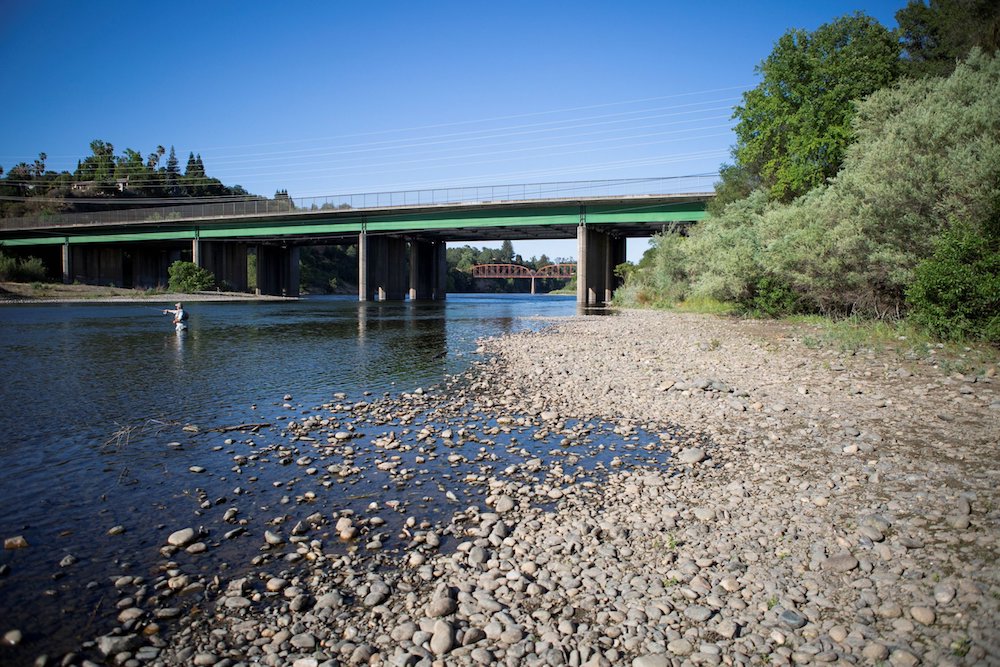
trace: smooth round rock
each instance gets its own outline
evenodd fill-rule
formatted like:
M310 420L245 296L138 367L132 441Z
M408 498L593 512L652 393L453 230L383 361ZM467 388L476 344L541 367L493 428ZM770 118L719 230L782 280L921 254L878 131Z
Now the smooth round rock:
M184 547L193 542L196 534L193 528L188 527L174 532L168 537L167 542L169 545L179 547Z
M795 611L790 609L782 612L779 618L781 622L791 629L798 629L806 625L807 619Z
M436 655L443 655L453 649L455 645L455 630L453 626L450 622L443 620L439 620L434 624L433 633L430 642L431 651Z
M496 501L494 507L497 513L505 513L511 511L515 506L515 502L510 496L502 495Z
M824 567L831 571L845 573L856 569L859 565L858 560L852 555L848 553L843 553L828 557L824 563Z
M430 618L435 618L453 614L457 609L457 603L453 599L445 597L446 598L438 598L430 602L426 609L426 615Z
M677 455L677 459L680 463L687 464L691 464L698 463L706 459L707 453L701 448L694 447L682 449Z
M924 625L931 625L935 622L936 618L935 612L931 608L922 606L915 606L910 609L910 614L913 619Z

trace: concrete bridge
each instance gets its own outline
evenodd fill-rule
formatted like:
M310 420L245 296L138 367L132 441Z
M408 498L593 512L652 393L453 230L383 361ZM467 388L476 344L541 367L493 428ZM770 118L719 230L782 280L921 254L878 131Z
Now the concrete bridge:
M358 244L360 300L444 299L447 272L445 251L447 242L577 238L578 303L591 304L609 301L616 284L613 267L625 261L625 239L648 237L667 228L695 223L705 216L705 204L712 196L713 174L696 177L594 181L359 194L295 200L250 198L179 206L1 219L0 245L39 256L51 267L61 267L63 280L137 287L155 287L166 283L166 267L180 258L211 270L219 282L236 291L248 291L248 254L256 255L257 289L264 294L298 296L298 259L300 246L323 244Z

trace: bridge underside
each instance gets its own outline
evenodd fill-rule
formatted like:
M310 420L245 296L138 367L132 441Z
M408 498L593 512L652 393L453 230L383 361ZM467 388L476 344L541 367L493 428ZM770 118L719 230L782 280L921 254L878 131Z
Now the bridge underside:
M625 260L625 239L651 236L672 227L691 224L703 218L708 193L553 202L549 201L410 207L384 209L305 211L206 219L143 220L120 223L57 225L19 229L0 226L0 244L42 255L47 263L61 265L63 280L152 288L167 284L167 266L181 258L213 271L219 284L235 291L248 291L252 282L247 272L248 257L256 256L256 289L263 294L298 296L298 247L321 244L357 244L359 249L359 299L443 299L446 291L446 243L512 240L578 239L578 302L588 304L606 302L617 285L612 269Z

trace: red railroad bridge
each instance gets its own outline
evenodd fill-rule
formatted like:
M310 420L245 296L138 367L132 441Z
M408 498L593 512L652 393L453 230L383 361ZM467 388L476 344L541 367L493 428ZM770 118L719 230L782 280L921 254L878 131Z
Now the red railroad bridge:
M522 265L505 263L494 263L492 264L481 264L472 266L472 277L477 278L522 279L531 279L531 294L535 294L535 278L568 279L575 277L577 272L577 263L566 263L550 264L535 270Z

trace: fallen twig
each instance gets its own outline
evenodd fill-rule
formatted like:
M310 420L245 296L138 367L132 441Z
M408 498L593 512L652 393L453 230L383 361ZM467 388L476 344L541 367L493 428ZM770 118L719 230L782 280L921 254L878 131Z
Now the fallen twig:
M218 432L225 432L241 430L251 430L256 431L261 428L270 427L271 423L248 423L244 424L241 424L229 426L217 427L206 429L207 431Z

